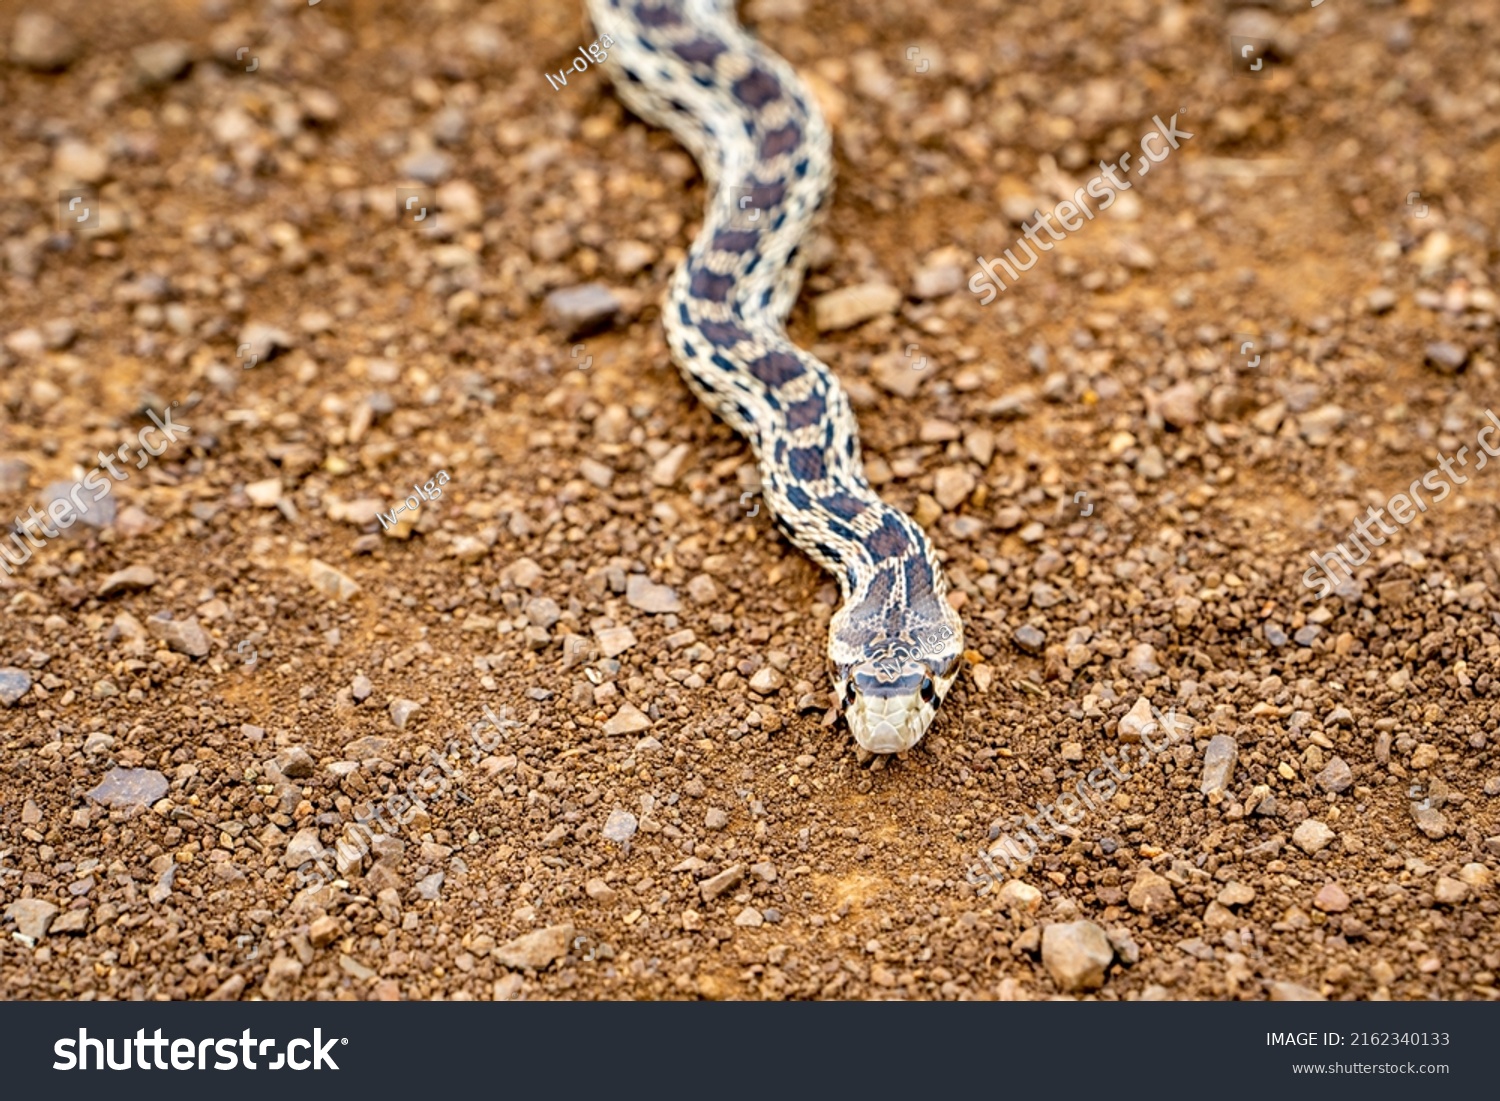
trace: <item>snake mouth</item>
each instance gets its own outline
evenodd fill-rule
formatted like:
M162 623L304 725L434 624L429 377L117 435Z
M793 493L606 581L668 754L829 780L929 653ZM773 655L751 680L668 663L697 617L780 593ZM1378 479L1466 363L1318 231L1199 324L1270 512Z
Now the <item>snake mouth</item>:
M857 743L869 753L890 754L904 752L914 747L922 738L927 725L922 719L920 702L917 697L902 695L870 696L856 693L845 712L848 723Z

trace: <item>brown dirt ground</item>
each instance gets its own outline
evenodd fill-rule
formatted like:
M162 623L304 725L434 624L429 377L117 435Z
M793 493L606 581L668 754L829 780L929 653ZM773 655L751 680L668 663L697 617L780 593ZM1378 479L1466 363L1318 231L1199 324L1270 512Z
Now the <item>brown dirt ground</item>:
M0 901L0 992L11 998L1041 998L1074 984L1039 954L1040 927L1086 919L1109 931L1115 954L1095 998L1498 998L1500 474L1484 470L1381 547L1349 592L1316 602L1300 582L1308 556L1474 436L1495 399L1500 71L1496 0L1229 7L1154 2L933 5L762 0L745 21L812 80L837 130L839 191L792 331L848 380L881 493L923 518L950 566L972 658L928 739L905 759L861 765L841 724L825 725L824 630L836 596L827 579L739 500L755 484L745 445L692 400L665 354L656 303L702 218L704 183L671 137L627 115L595 69L554 91L542 77L595 38L573 3L58 3L46 5L79 41L60 73L0 63L0 512L22 514L172 403L193 434L118 486L111 524L75 527L1 582L0 676L30 689L0 712ZM902 287L955 246L963 273L1019 236L1009 216L1049 207L1173 112L1193 138L986 308L964 289L839 332L816 333L808 302L831 289L882 279ZM1117 722L1142 696L1191 718L1192 734L997 893L964 881L979 848L1118 746ZM299 883L288 846L334 844L357 814L407 788L451 740L456 781L328 886ZM576 359L541 307L548 291L589 281L610 285L626 311ZM112 766L159 770L170 786L150 807L108 808L89 796ZM442 177L441 212L426 228L396 220L394 190L413 168ZM93 179L107 222L94 236L59 232L56 191ZM397 538L372 518L442 469L452 480ZM1239 761L1224 791L1199 793L1212 736L1233 737ZM286 351L247 370L235 351L251 325L279 327ZM1275 41L1268 68L1251 76L1231 64L1230 33ZM485 706L514 720L491 753L465 748ZM108 575L149 566L148 585L99 596ZM200 624L208 653L161 626L161 612ZM628 848L601 835L617 809L639 821ZM1334 836L1313 854L1290 839L1311 818ZM187 72L164 51L132 53L167 38L186 43ZM930 360L907 397L909 343ZM52 919L40 939L9 935L44 912ZM20 7L5 0L0 35L9 44ZM1239 354L1238 333L1257 339L1258 367Z

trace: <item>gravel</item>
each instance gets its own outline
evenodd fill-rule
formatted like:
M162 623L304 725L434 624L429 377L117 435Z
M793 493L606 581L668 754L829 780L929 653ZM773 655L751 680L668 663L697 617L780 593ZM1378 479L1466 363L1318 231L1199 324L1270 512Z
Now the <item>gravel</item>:
M7 64L0 312L1 516L23 515L50 481L63 493L175 398L193 433L115 483L96 515L1 577L0 911L24 895L60 906L45 941L0 955L0 990L32 1000L348 999L1041 999L1063 991L1040 956L1043 926L1094 922L1114 950L1098 1000L1266 998L1292 987L1331 999L1494 999L1500 989L1500 805L1497 563L1491 531L1500 485L1471 453L1496 383L1494 263L1472 222L1491 196L1485 44L1462 5L1381 6L1302 35L1270 112L1261 80L1224 79L1211 125L986 306L966 286L975 259L1015 243L1005 210L1046 208L1144 131L1156 93L1127 47L1141 29L1117 7L953 10L931 26L936 74L902 65L902 12L878 2L863 21L756 14L756 33L818 79L839 143L840 176L787 328L847 385L869 478L886 501L924 518L964 623L965 659L933 729L906 757L862 762L832 708L825 650L839 589L771 526L749 449L687 391L660 325L670 275L702 224L705 182L672 138L625 111L601 75L555 93L515 62L575 49L551 11L431 10L418 33L381 10L353 31L302 5L256 8L253 74L234 58L246 27L124 4L103 22L28 0L72 44L58 70ZM1320 599L1301 577L1360 516L1465 445L1469 480L1384 539L1348 584ZM1162 72L1200 73L1218 27L1193 6L1148 28ZM566 923L615 954L511 970L495 946ZM284 864L289 844L351 844L369 811L400 820L321 886ZM57 233L57 167L100 181L102 231ZM998 889L965 881L993 824L1038 846ZM113 768L159 770L168 787L150 806L105 807L85 794ZM143 88L131 51L172 36L194 61L172 84ZM1140 759L1140 699L1194 721L1165 753ZM408 166L437 181L435 219L397 221L392 193ZM1373 165L1439 165L1423 219ZM440 469L453 480L393 535L372 519ZM1068 823L1058 802L1109 760L1130 776ZM1229 176L1291 158L1303 164L1295 219L1283 193ZM201 658L171 648L146 621L166 609L209 639ZM1218 736L1237 744L1234 771L1203 795L1205 752ZM863 286L872 298L820 330L822 296ZM548 296L593 285L596 305L553 321ZM1395 36L1411 47L1352 71L1338 61ZM466 744L488 708L513 722L488 748ZM628 847L599 835L615 808L637 818ZM149 566L156 584L99 594L101 581ZM1427 89L1445 124L1435 131L1422 97L1379 98L1385 85ZM1040 58L1018 86L994 43ZM1338 836L1312 853L1296 841L1311 819ZM1461 370L1425 360L1443 342L1468 351ZM1303 76L1343 72L1346 94L1329 97ZM1042 32L1088 25L1092 53ZM1153 875L1177 902L1131 904ZM387 709L397 696L423 702L402 730ZM633 605L630 577L676 595ZM1338 913L1313 904L1330 882L1351 899ZM1273 258L1311 256L1318 271L1287 276ZM7 59L21 28L14 9L0 24ZM1257 366L1238 353L1240 331L1256 333Z

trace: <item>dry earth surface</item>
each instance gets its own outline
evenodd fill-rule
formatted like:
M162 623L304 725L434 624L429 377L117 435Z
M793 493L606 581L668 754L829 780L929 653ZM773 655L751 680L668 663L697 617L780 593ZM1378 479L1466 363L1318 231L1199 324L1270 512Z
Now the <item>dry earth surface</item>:
M575 3L157 2L0 4L0 514L42 507L166 413L189 429L0 579L0 993L9 998L327 998L1490 999L1500 998L1500 630L1499 469L1477 469L1477 434L1497 396L1500 2L1039 3L751 2L744 21L806 75L836 129L838 192L791 329L847 382L880 493L922 520L943 553L968 633L967 666L929 737L903 759L862 761L830 706L822 652L836 589L769 525L745 445L690 397L665 351L657 303L702 219L703 178L671 137L624 112L599 65L547 82L598 36ZM972 268L1153 130L1156 114L1192 135L986 307L964 287ZM997 888L975 855L1140 739L1150 706L1174 712L1181 737L1058 832ZM1320 601L1301 581L1309 559L1463 446L1468 479L1386 538L1350 583ZM80 229L58 194L73 187L93 209ZM1249 38L1259 71L1237 65L1230 35ZM376 517L415 497L388 532Z

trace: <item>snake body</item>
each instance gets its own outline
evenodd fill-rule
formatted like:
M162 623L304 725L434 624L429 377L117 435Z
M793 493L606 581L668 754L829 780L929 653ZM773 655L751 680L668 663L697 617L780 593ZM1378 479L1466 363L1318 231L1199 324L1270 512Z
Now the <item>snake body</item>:
M881 500L866 480L851 403L828 367L789 340L784 325L803 283L803 244L831 193L832 163L830 132L808 89L785 61L748 36L735 18L732 0L587 0L595 28L615 41L606 68L623 102L643 119L667 128L694 155L712 191L702 229L673 278L662 310L669 347L690 389L749 442L756 454L765 500L780 531L839 580L844 602L830 622L828 653L843 713L858 743L873 754L905 751L922 738L959 671L963 629L931 541L913 519Z

